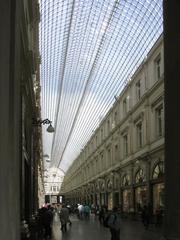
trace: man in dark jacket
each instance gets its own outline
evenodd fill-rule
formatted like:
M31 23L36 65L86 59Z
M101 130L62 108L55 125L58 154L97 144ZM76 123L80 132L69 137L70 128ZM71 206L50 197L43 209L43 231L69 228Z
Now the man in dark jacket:
M45 237L51 237L52 233L51 225L52 225L53 218L53 214L51 210L51 206L49 205L47 209L43 214L42 218L42 222L45 230Z
M114 207L108 218L108 227L110 228L111 236L111 240L120 240L120 216L118 212L118 208L116 207Z

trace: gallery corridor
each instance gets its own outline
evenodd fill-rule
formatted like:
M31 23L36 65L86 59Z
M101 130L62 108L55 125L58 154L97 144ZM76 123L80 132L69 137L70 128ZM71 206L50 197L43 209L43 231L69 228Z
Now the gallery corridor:
M42 240L43 230L37 228L39 209L50 206L55 207L65 204L76 206L80 204L89 206L92 214L88 221L81 220L71 215L72 223L67 232L62 234L58 215L54 215L52 240L111 240L109 229L102 227L95 215L103 208L112 211L114 207L118 207L123 215L120 232L121 240L180 240L180 172L179 155L180 117L178 113L180 64L180 34L179 19L180 1L173 0L16 0L8 0L0 2L0 116L0 149L1 163L0 172L1 192L0 197L1 207L0 230L0 240ZM144 209L146 216L152 216L153 220L161 219L162 229L158 228L152 223L146 231L138 218ZM137 218L133 221L132 216Z
M92 215L91 216L90 220L80 220L75 216L71 216L72 225L69 227L68 225L68 229L66 233L62 233L60 229L60 223L59 218L57 214L55 214L53 225L53 236L52 240L110 240L111 236L110 237L109 229L104 227L100 225L98 219ZM141 222L137 221L126 220L122 220L121 229L121 239L126 240L160 240L162 235L161 234L161 230L153 225L150 225L149 229L145 230L142 225Z

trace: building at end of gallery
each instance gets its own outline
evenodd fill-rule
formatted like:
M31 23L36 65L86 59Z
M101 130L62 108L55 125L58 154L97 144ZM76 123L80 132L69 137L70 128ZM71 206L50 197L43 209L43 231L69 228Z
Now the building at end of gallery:
M98 206L107 205L110 210L114 205L119 205L124 213L139 212L144 205L150 205L153 212L160 208L164 208L164 110L164 75L163 36L161 36L133 75L130 81L128 81L124 89L102 121L84 148L68 170L64 179L61 190L61 194L65 196L66 201L70 203L80 203L84 202Z

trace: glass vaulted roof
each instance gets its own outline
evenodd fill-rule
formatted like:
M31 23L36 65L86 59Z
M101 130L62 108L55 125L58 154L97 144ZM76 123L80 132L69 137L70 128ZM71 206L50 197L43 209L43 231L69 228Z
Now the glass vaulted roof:
M40 67L41 89L42 119L49 118L55 127L55 132L50 134L45 131L46 128L43 125L43 148L44 154L49 154L51 161L51 166L56 166L66 171L73 161L79 154L81 150L86 144L93 132L98 126L100 122L115 101L115 96L119 96L122 90L139 65L143 60L163 30L162 4L162 0L40 0L40 11L41 15L40 30L40 45L41 63Z

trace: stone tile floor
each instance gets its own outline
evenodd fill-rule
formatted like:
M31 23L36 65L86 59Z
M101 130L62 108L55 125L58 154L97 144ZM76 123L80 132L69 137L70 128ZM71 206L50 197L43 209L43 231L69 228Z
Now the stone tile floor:
M93 214L89 220L80 220L75 216L71 216L72 226L68 226L67 231L66 233L62 233L60 229L60 223L58 215L56 214L54 218L53 229L53 236L52 240L110 240L111 238L110 236L109 229L105 228L101 225L100 225L98 220ZM121 229L120 239L123 240L161 240L162 238L161 230L153 225L150 225L149 229L148 230L144 229L141 222L137 221L128 220L124 219L126 220L122 220Z

